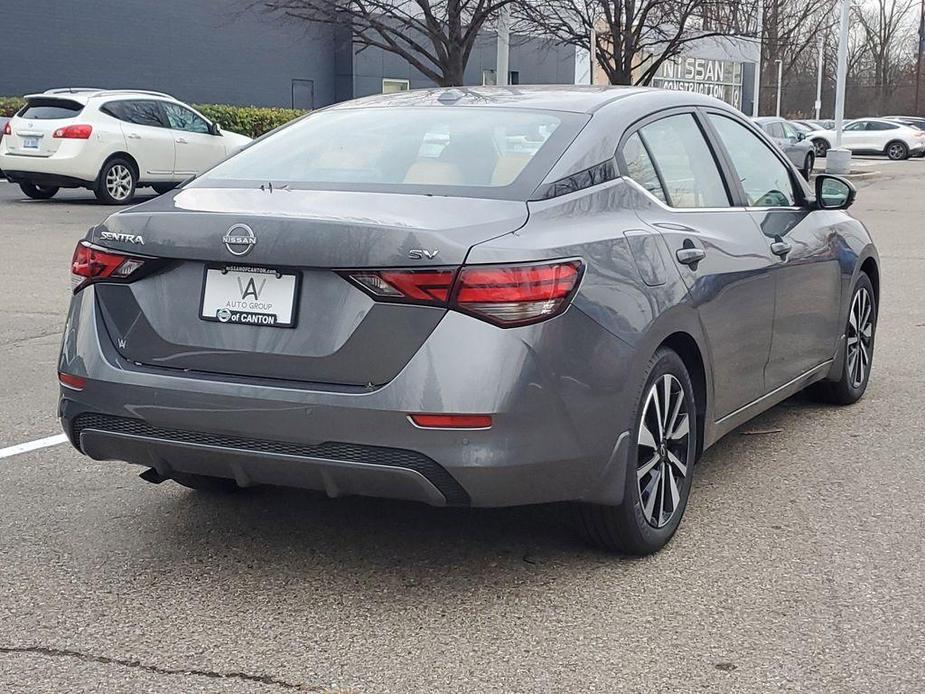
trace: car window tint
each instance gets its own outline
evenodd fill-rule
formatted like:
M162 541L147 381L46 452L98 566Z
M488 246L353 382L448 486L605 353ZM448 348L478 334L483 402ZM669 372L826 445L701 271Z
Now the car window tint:
M857 131L864 130L866 126L866 121L857 121L850 123L842 128L846 131Z
M60 99L46 98L29 99L29 102L16 115L21 118L36 120L48 120L74 118L81 113L83 106L76 102Z
M680 208L729 207L730 201L714 158L699 127L691 114L683 114L664 118L645 126L638 131L664 184L664 191L669 205Z
M209 125L205 120L190 110L177 104L166 102L161 102L171 128L190 132L205 133L209 133Z
M780 207L795 206L797 202L789 170L761 140L745 126L728 117L710 113L710 118L729 154L746 195L747 205L762 207Z
M120 120L134 124L155 127L163 127L164 123L157 103L153 101L127 100L107 103L100 110Z
M622 149L622 153L626 168L625 174L642 186L653 195L663 202L667 203L666 197L654 165L638 133L634 133L627 140Z

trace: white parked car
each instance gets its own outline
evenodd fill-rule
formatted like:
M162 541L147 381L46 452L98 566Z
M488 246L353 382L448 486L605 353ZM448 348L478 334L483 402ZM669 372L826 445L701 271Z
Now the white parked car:
M893 160L902 160L912 156L921 156L925 151L925 132L904 124L880 118L861 118L849 122L843 126L842 146L857 154L882 154ZM829 149L835 146L836 134L834 130L819 130L812 132L809 136L813 143L817 157L824 157Z
M137 187L150 186L161 194L191 176L201 173L248 144L251 138L223 130L194 109L166 94L147 91L72 88L51 90L25 97L26 105L5 125L0 143L0 169L8 180L19 184L25 195L35 199L50 199L61 188L83 187L92 190L100 201L110 204L125 204L131 200Z

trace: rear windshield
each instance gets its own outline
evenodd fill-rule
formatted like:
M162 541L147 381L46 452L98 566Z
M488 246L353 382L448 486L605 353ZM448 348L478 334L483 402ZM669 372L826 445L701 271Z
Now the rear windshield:
M37 120L47 120L73 118L79 114L83 110L83 105L79 103L67 100L57 99L30 99L26 106L21 109L17 115L22 118Z
M193 185L206 186L227 183L334 189L518 198L529 187L529 195L587 119L579 114L494 108L442 107L345 109L318 112L259 141L207 173Z

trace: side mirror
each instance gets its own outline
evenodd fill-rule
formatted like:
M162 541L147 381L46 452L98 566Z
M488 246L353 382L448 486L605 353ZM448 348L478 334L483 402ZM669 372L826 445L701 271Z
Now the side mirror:
M798 132L796 137L797 141L798 142L802 141L806 139L806 134L802 132Z
M221 136L221 131L219 123L212 122L209 127L209 133L214 136Z
M850 182L840 177L828 174L821 174L816 177L815 182L816 208L828 210L844 210L851 206L856 196L856 189Z

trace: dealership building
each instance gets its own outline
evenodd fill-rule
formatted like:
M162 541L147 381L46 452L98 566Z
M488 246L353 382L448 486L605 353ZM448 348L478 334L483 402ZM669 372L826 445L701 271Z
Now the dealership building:
M14 96L68 86L161 90L189 102L288 107L307 109L381 92L435 86L431 81L396 55L374 48L362 48L353 42L348 27L280 19L255 10L249 0L84 0L64 3L59 0L3 0L3 26L20 28L4 34L0 73L0 96ZM713 94L750 114L758 49L754 40L716 39L689 44L684 54L660 67L653 86ZM511 42L509 65L510 84L555 84L588 83L590 62L587 52L535 38L515 37ZM495 84L496 42L494 34L486 31L477 41L465 71L466 85ZM594 82L606 84L602 71L595 69ZM34 18L41 17L40 29Z

